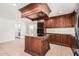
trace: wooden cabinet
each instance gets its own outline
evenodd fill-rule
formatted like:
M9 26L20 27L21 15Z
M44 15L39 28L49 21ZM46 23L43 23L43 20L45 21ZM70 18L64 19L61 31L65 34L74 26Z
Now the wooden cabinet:
M74 27L75 25L75 20L74 13L70 13L72 14L63 15L61 16L51 17L47 20L45 20L44 25L45 28L61 28L70 27Z
M48 39L49 43L52 43L62 45L71 47L75 47L75 38L74 37L70 35L58 34L51 34Z
M53 34L49 36L48 41L51 43L57 43L55 42L61 43L61 40L59 40L60 36L61 35L57 35Z
M45 29L47 26L48 28L55 27L56 26L55 21L57 20L53 19L49 19L51 20L46 20L44 21L44 25Z
M47 39L42 38L38 37L36 37L26 36L25 39L25 52L27 52L33 55L45 55L45 54L49 49L50 48L48 43Z
M28 18L32 20L39 20L44 18L48 18L48 15L51 11L47 4L45 3L32 3L30 4L29 4L25 6L20 9L19 9L21 13L21 16L24 17Z

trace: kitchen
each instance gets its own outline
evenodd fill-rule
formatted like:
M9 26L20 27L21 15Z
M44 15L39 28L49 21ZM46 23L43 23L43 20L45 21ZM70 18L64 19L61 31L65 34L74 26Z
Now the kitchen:
M7 20L10 21L14 22L12 26L10 27L13 27L15 22L16 26L15 30L10 29L13 31L9 32L13 35L7 37L7 39L12 36L14 38L15 36L16 41L13 39L14 40L16 44L12 43L7 45L10 45L11 46L11 44L18 47L19 44L19 48L17 48L17 52L18 50L19 49L24 52L21 53L27 53L31 55L41 55L39 56L48 55L61 55L59 56L68 55L72 55L73 57L74 53L74 49L76 49L75 41L76 43L75 36L75 28L76 20L75 18L77 10L76 11L77 7L77 4L75 3L27 3L29 4L20 5L22 4L13 4L15 7L10 7L10 6L8 7L16 10L15 11L17 10L18 15L15 13L17 12L11 13L16 16L15 17L15 19L18 21L12 20ZM18 38L16 36L14 32L14 31L17 32L17 36L19 37L18 34L18 28L20 28L21 29L20 38ZM6 18L6 15L0 15L2 16L0 17L5 16L6 19L10 19L14 18L14 16L13 17L7 16ZM20 6L16 9L16 5ZM8 4L6 4L1 5L4 6ZM23 49L21 50L20 48L22 47ZM69 52L64 52L67 50ZM15 51L16 55L18 54ZM63 7L60 6L63 5ZM24 39L23 40L23 41L20 40ZM3 42L1 45L3 44L4 46ZM15 48L14 46L13 50ZM18 18L19 20L16 19ZM17 44L16 42L17 40ZM11 49L13 48L9 48Z

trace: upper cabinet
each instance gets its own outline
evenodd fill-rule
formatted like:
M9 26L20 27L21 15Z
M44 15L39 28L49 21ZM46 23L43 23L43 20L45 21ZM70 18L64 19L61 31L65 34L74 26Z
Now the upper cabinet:
M33 3L29 4L25 6L18 10L21 12L21 17L24 17L28 18L32 20L36 20L47 19L48 17L48 15L51 11L47 4L45 3Z
M45 28L60 28L73 27L75 26L75 13L74 12L69 14L59 16L51 17L47 20L45 20L44 25Z

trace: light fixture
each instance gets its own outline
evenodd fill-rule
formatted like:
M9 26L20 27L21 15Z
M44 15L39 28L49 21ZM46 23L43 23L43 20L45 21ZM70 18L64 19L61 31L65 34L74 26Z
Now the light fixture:
M11 5L16 6L15 2L14 4Z
M63 11L59 11L60 15L62 12Z

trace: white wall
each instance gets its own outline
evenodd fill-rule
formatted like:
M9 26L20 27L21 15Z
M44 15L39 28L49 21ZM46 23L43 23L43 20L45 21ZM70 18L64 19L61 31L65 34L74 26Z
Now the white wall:
M32 21L34 22L27 22L26 25L26 35L29 36L37 36L37 21Z
M18 29L18 25L20 24L21 32L21 37L22 39L26 36L24 35L31 36L37 36L37 23L38 22L34 21L35 22L29 21L26 19L22 20L24 19L4 19L0 18L0 43L6 42L9 41L16 40L15 37L17 33Z
M14 20L16 19L12 20L9 20L0 18L0 43L6 42L9 41L15 40L15 33L17 30L16 26L14 25L17 24L21 24L21 37L24 38L25 32L25 22L20 20Z

